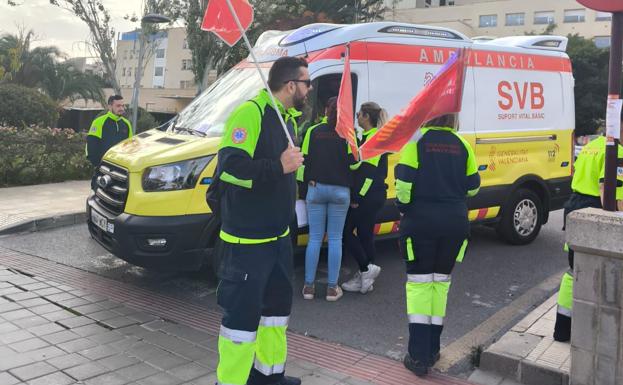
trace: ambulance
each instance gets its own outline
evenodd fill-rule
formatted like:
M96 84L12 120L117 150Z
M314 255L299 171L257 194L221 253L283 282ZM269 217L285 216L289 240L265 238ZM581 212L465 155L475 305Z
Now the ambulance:
M566 51L567 38L555 36L521 36L475 42L452 29L393 22L376 22L356 25L311 24L292 31L267 31L260 36L254 48L259 66L267 74L273 62L281 56L299 56L307 59L313 87L308 97L308 104L299 121L299 136L322 112L324 101L338 93L346 44L350 44L354 108L367 101L376 101L393 116L408 104L459 47L472 48L472 53L466 75L463 102L458 131L474 148L483 185L478 195L469 200L469 217L472 223L493 226L504 241L518 245L532 242L548 219L550 211L559 210L569 195L572 169L574 117L574 80ZM197 270L210 265L220 225L208 208L205 197L215 171L217 150L226 120L235 107L254 96L263 85L254 63L249 57L223 75L208 89L190 103L164 131L154 129L140 134L113 147L105 155L97 173L97 188L87 200L88 227L92 237L113 254L133 264L150 268L172 270ZM386 237L398 234L399 212L395 209L394 170L399 154L389 156L388 203L377 218L376 235ZM291 230L297 243L302 246L307 242L307 228Z

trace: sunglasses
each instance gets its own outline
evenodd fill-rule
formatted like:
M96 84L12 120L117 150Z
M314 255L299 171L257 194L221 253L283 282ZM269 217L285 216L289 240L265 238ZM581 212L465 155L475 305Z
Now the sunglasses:
M308 89L309 87L310 89L312 83L311 79L303 79L305 80L297 79L291 79L293 80L288 80L284 82L284 84L289 82L304 83Z

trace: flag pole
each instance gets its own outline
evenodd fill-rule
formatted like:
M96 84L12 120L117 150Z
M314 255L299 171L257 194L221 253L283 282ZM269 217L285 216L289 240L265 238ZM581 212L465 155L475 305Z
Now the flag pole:
M294 147L294 144L283 117L279 111L275 98L269 86L266 78L260 67L252 47L244 29L240 21L238 16L233 7L230 0L226 0L229 9L240 31L250 53L256 67L259 73L263 83L267 91L270 96L273 107L277 113L278 117L288 141L290 146Z

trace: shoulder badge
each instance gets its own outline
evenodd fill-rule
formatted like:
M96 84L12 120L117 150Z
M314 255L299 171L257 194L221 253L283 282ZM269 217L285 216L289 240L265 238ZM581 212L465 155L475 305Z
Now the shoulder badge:
M232 133L231 138L232 142L236 144L240 144L245 142L247 138L247 130L244 128L235 128Z

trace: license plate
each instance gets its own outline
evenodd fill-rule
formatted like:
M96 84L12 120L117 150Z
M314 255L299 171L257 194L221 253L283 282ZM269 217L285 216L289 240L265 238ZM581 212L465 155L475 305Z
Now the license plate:
M93 223L101 229L105 231L110 233L114 233L114 224L108 222L107 218L100 214L96 211L92 209L91 210L91 219Z

